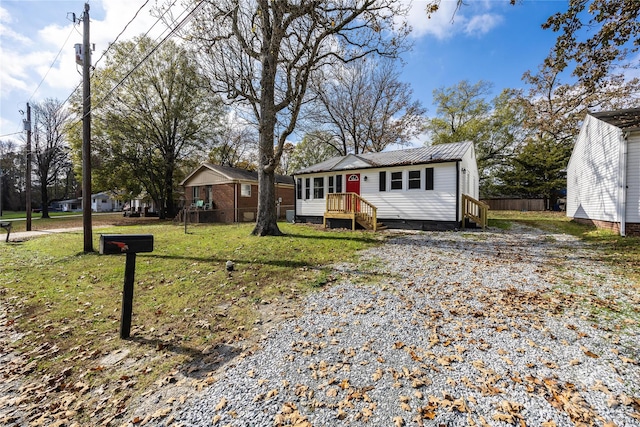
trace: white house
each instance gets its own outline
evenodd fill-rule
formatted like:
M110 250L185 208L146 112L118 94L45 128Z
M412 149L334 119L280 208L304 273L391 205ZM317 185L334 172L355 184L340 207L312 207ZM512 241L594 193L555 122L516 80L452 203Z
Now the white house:
M621 235L640 234L640 108L587 114L575 144L567 169L567 199L566 208L567 216L582 222L613 230Z
M94 194L91 197L91 210L94 212L106 212L121 211L123 207L123 203L115 198L111 193L105 192Z
M370 205L375 208L375 218L387 227L421 229L452 229L462 226L464 215L465 195L478 200L479 192L479 178L473 142L462 142L386 152L369 153L336 157L298 171L294 175L296 186L295 219L302 222L327 222L330 227L348 226L346 212L363 210ZM339 199L338 194L348 195L356 193L357 199Z

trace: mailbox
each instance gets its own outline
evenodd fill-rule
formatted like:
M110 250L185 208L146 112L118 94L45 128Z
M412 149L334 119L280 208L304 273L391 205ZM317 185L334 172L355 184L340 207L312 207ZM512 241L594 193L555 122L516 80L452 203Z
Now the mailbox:
M153 235L138 235L114 234L112 235L101 235L100 237L99 250L100 254L122 254L131 253L152 252L154 240Z
M99 250L100 254L126 254L126 258L122 305L120 331L120 338L125 339L130 338L130 333L132 317L133 299L135 268L136 254L142 252L153 252L153 235L137 235L116 234L112 235L100 235Z

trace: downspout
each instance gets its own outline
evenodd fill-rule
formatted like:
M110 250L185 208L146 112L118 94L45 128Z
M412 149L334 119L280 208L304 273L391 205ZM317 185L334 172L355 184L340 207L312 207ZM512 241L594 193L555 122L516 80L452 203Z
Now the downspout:
M461 199L460 188L460 161L456 161L456 222L460 224L460 203Z
M619 175L620 181L618 207L619 211L620 225L620 235L624 237L626 234L626 221L627 189L627 174L628 138L629 132L620 132L620 154Z
M297 217L297 189L297 182L294 175L291 175L292 179L293 179L294 187L293 202L294 200L294 216L293 221L295 224Z
M239 222L238 205L238 182L235 182L234 185L234 222L237 223Z

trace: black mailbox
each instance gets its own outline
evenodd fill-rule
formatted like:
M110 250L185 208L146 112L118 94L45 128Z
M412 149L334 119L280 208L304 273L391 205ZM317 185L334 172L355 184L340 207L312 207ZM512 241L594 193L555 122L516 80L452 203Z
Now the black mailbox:
M112 235L100 235L99 250L100 254L126 254L125 272L121 315L120 336L123 339L129 338L130 334L132 315L134 283L136 254L142 252L153 252L153 235L135 235L116 234Z
M100 237L99 250L100 254L123 254L130 253L153 252L154 235L137 235L115 234L113 235L101 235Z

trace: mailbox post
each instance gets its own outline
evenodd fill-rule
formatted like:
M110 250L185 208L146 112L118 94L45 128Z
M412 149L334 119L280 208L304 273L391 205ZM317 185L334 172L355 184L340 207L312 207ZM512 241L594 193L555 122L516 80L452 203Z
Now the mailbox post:
M120 338L125 339L130 338L132 312L136 254L142 252L153 252L153 235L133 235L115 234L113 235L100 235L99 250L100 254L112 255L117 254L126 254L126 258L123 293L120 328Z

